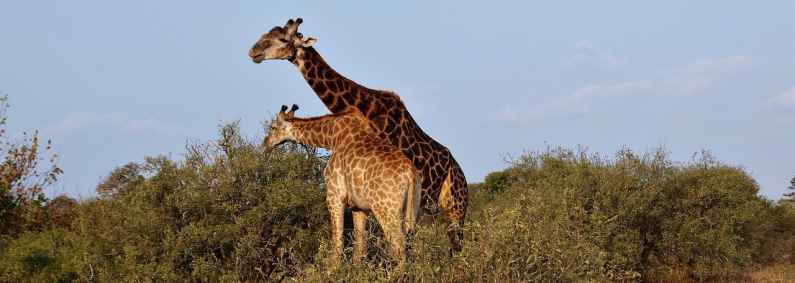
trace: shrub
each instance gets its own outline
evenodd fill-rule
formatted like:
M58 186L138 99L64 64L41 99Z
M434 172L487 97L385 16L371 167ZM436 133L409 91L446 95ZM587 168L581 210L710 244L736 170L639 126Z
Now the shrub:
M0 256L18 271L10 272L5 279L12 281L23 280L28 274L21 268L29 258L38 259L47 266L66 261L77 278L88 281L183 281L226 281L230 280L251 281L271 280L297 274L303 265L313 260L319 244L317 239L326 237L328 219L323 198L320 173L325 161L313 149L296 146L288 146L267 152L241 136L235 123L222 127L218 141L191 145L184 161L177 162L164 157L153 157L140 164L129 164L116 169L98 186L99 198L84 201L74 210L68 209L74 216L66 233L66 244L47 243L47 250L59 250L68 245L76 251L65 258L28 247L30 242L40 243L47 232L40 235L26 235L9 245L8 254ZM48 205L57 213L62 213L69 202L61 199ZM52 273L50 269L38 268L33 272ZM47 280L60 277L56 271Z
M22 229L0 242L0 282L53 281L202 281L274 281L289 278L296 281L440 281L444 282L499 281L673 281L742 280L744 271L795 260L795 208L788 202L773 203L758 196L758 185L744 170L717 162L708 152L701 152L691 162L673 163L662 149L641 155L624 148L611 157L559 148L520 156L507 169L490 174L482 184L470 184L463 252L450 258L444 222L438 217L426 217L418 231L411 250L413 262L403 274L393 270L376 222L369 218L368 259L359 265L344 264L339 270L328 270L328 219L321 173L327 160L315 149L290 144L267 152L241 135L236 123L222 126L217 141L189 145L183 159L178 161L162 156L146 158L144 162L126 164L112 171L97 187L98 197L77 202L65 197L35 202L35 229Z
M27 232L17 239L13 240L5 251L0 262L0 282L66 282L76 280L77 272L71 264L70 258L74 256L65 232L61 230L49 230L41 232Z
M42 228L44 213L41 207L46 200L42 191L46 187L54 183L62 171L56 164L57 155L52 155L47 159L42 156L52 148L49 140L43 146L36 131L32 134L23 131L21 140L14 140L9 138L6 131L8 100L7 96L0 96L0 248L7 239L12 239L19 234L29 230Z
M614 159L563 149L558 149L540 153L527 154L516 160L511 168L515 181L499 198L507 198L492 219L484 222L491 224L478 246L494 246L485 258L496 263L510 263L516 265L516 276L528 280L621 280L643 278L663 278L670 273L682 273L691 278L701 280L722 277L739 276L741 272L762 257L781 257L781 252L769 247L767 241L783 243L787 237L774 229L792 231L776 221L780 216L771 215L775 206L757 196L758 187L755 181L742 170L719 163L707 153L702 153L690 163L674 164L661 149L650 154L638 155L627 149L619 151Z
M483 185L493 195L497 193L501 192L507 189L512 180L511 170L504 170L490 173L485 177Z

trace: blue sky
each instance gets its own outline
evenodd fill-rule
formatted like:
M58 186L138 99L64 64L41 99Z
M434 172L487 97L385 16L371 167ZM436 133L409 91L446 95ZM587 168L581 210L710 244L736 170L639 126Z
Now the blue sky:
M12 131L39 129L43 136L52 138L66 173L50 193L89 198L99 180L115 167L161 153L180 159L186 141L205 141L215 137L218 124L239 119L247 136L262 138L261 124L283 104L298 103L304 115L321 115L327 112L291 63L272 60L256 66L246 55L250 46L264 32L292 17L303 17L302 33L319 38L315 48L340 72L367 86L398 92L424 130L451 149L471 181L480 181L487 173L505 167L504 157L556 145L588 147L590 151L612 154L624 146L643 152L664 145L677 161L689 161L694 152L709 148L721 161L746 168L761 185L763 195L777 200L795 173L795 23L792 19L795 1L662 1L653 4L634 1L593 1L497 2L427 1L319 3L260 1L5 1L0 7L0 93L11 96L10 125Z

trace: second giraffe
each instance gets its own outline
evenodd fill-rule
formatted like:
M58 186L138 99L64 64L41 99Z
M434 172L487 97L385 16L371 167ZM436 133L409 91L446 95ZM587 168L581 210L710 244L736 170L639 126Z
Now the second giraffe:
M272 122L264 143L267 149L288 140L331 150L332 154L324 172L327 195L327 203L331 220L331 239L335 265L338 266L342 259L344 214L345 207L352 208L354 223L354 247L353 262L358 262L365 254L365 237L366 211L372 211L380 225L392 248L392 254L398 261L399 268L405 265L406 237L413 234L416 221L420 208L421 176L401 151L376 135L368 126L368 120L357 111L349 111L312 118L303 119L294 117L294 112L299 108L294 104L290 112L285 112L288 106L282 106L282 110Z

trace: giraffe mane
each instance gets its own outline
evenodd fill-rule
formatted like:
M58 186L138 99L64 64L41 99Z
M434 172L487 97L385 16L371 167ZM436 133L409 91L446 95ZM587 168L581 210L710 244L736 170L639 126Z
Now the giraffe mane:
M338 113L333 113L319 116L311 117L293 117L285 120L288 121L293 121L312 122L324 120L335 119L344 116L350 116L348 115L354 116L354 115L358 116L362 116L361 118L365 118L355 109L346 110Z

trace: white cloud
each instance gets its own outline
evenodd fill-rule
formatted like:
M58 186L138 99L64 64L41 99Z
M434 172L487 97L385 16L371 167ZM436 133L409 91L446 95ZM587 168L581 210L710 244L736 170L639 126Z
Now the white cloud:
M522 124L545 119L564 117L569 117L588 112L591 106L591 102L597 99L604 99L612 97L635 95L644 95L653 87L649 81L635 81L631 82L622 82L610 84L598 84L588 85L575 90L572 94L564 96L554 97L545 101L528 103L515 103L502 106L491 118L499 121Z
M593 43L587 40L583 40L576 43L574 47L575 51L573 56L566 62L566 66L573 67L585 65L590 65L608 69L614 69L625 64L621 59L605 51L595 47Z
M647 93L652 87L652 82L645 80L638 81L622 82L610 84L600 84L588 85L575 90L572 96L577 98L602 97L622 96L627 95L639 95Z
M697 95L706 94L711 88L735 74L744 70L752 66L753 61L750 57L744 56L729 56L718 58L698 61L673 70L666 76L657 82L658 88L662 93L672 95Z
M544 102L524 103L515 103L505 106L495 113L493 118L500 121L524 123L534 120L570 115L575 115L587 112L593 101L622 96L642 96L657 95L676 96L707 95L712 89L738 73L747 69L753 64L753 60L746 56L729 56L699 61L669 70L658 76L648 74L646 79L590 84L575 89L571 94L556 97ZM592 57L603 58L605 62L620 62L616 59L614 60L595 49L588 41L578 43L578 56L588 55ZM782 103L789 103L795 106L795 87L776 99ZM524 108L520 105L529 105Z
M545 101L529 103L516 103L504 105L490 118L500 121L512 123L524 124L544 119L575 115L582 113L587 112L590 106L589 104L584 102L587 98L570 95L557 98L549 99Z
M795 85L792 86L792 87L780 94L770 99L770 103L777 106L784 106L795 107Z
M675 73L695 75L721 75L732 74L747 68L753 64L753 60L747 56L728 56L725 57L703 60L689 64L679 69L675 70Z
M179 125L167 123L151 118L130 118L127 114L115 112L111 113L71 112L65 115L64 118L46 127L44 131L52 134L61 135L69 134L77 131L94 128L113 128L124 132L135 133L143 133L166 134L184 131L183 127Z
M708 94L710 89L734 75L752 66L752 58L745 56L731 56L698 61L666 72L658 78L651 77L646 79L614 83L586 85L574 91L573 96L580 97L608 97L622 95L650 95L654 94L667 95L678 95L683 96Z

